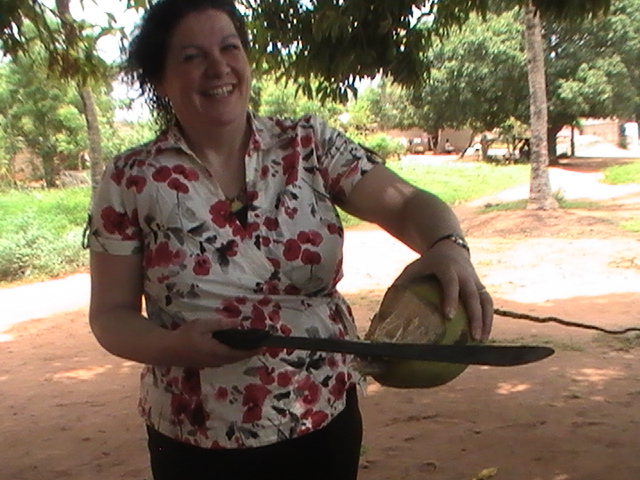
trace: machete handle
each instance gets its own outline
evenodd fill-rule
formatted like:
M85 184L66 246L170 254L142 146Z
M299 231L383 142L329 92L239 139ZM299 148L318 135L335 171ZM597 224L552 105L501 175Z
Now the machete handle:
M267 330L257 329L228 329L212 332L212 338L231 348L241 350L253 350L261 347L271 335Z

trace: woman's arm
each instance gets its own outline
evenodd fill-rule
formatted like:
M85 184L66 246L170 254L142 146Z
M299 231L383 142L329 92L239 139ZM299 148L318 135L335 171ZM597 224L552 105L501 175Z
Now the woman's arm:
M461 298L469 315L472 334L476 339L486 340L490 333L493 315L493 302L480 281L470 260L469 252L451 240L437 241L450 234L462 236L460 224L453 210L437 197L410 184L384 166L380 165L373 168L356 183L342 207L352 215L377 224L421 255L419 259L407 266L399 278L408 280L431 274L438 276L444 291L443 310L447 316L452 317Z
M93 333L100 345L114 355L138 362L152 365L192 367L196 368L215 367L239 361L254 355L257 351L244 352L240 350L231 349L211 338L211 332L218 330L237 327L240 321L220 318L189 321L174 331L164 329L150 321L142 315L142 257L138 255L113 255L91 251L91 300L89 314L90 325Z
M377 224L418 253L426 252L434 242L445 235L452 234L462 235L460 224L452 209L437 197L408 183L386 167L380 165L375 167L357 182L348 197L346 205L341 205L347 212L360 218Z

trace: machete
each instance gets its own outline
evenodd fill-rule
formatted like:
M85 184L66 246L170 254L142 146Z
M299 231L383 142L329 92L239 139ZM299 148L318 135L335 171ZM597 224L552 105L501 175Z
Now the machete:
M512 345L486 345L482 344L466 345L444 345L405 343L375 342L330 338L318 338L275 335L263 329L230 329L213 332L213 338L234 349L249 350L266 347L300 350L343 353L365 358L386 358L493 366L517 366L540 361L552 355L554 351L551 347Z

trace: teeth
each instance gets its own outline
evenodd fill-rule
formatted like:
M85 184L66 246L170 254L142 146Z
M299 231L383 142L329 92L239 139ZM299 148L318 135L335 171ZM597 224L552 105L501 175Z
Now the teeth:
M222 87L206 90L202 93L207 96L217 97L221 97L229 95L233 90L235 88L232 86L225 86L223 87Z

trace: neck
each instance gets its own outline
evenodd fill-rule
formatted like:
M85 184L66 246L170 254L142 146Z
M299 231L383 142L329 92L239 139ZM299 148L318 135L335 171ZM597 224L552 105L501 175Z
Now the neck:
M239 158L243 158L247 150L251 132L249 123L246 118L244 121L213 129L205 127L196 127L182 128L183 135L189 147L202 163L208 166L218 165L217 166L227 165L232 162L236 162Z

